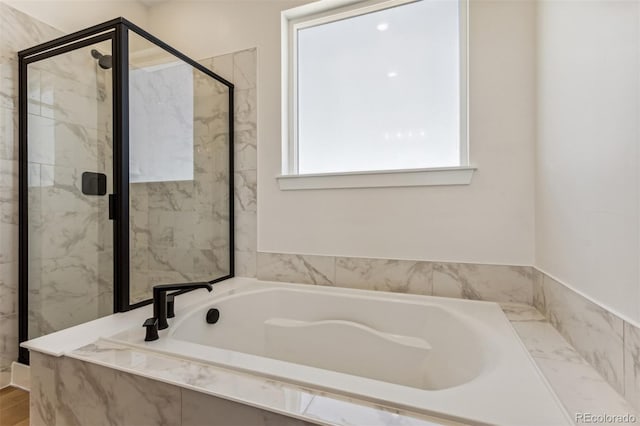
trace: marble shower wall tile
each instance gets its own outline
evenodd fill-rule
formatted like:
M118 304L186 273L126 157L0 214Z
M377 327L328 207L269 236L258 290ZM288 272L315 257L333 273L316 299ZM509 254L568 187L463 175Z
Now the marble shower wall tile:
M255 277L257 260L256 254L257 240L257 212L240 212L236 214L235 223L235 272L236 276L247 277Z
M623 328L623 321L603 308L589 301L548 276L544 274L541 297L544 302L544 310L549 321L573 346L619 393L624 394Z
M0 317L17 313L18 309L17 307L18 277L18 262L11 262L9 263L0 263Z
M5 63L5 59L15 59L18 51L48 40L61 36L62 32L31 17L1 2L0 7L0 17L1 21L0 30L0 60Z
M205 66L209 66L215 72L235 84L234 115L234 155L235 183L234 198L236 234L235 261L235 272L236 276L255 277L257 264L257 138L257 50L254 48L208 59L202 62Z
M17 160L18 154L18 115L16 110L0 107L0 159L11 160Z
M432 280L433 266L431 262L416 261L336 257L335 262L335 286L344 287L428 295L432 294Z
M257 256L257 269L258 279L269 281L276 281L330 286L335 284L335 262L334 257L323 256L285 254L269 253L259 252Z
M433 266L433 295L438 296L455 297L476 300L483 300L501 302L512 302L532 304L533 271L531 267L523 266L509 266L459 263L444 263L436 262Z
M18 175L17 158L18 154L17 71L17 51L24 49L62 35L61 32L14 9L4 3L0 3L0 387L6 386L11 362L17 359L17 342L18 324L16 314L17 309L18 211ZM41 94L39 73L35 73L31 76L29 98L29 107L31 112L39 112L39 103Z
M625 398L640 412L640 328L636 327L631 324L625 322L624 327L624 366L625 376L624 380L625 384Z

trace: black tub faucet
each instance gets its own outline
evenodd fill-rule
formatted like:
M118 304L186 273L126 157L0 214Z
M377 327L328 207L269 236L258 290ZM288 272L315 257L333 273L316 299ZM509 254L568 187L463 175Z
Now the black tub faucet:
M198 282L196 283L162 284L153 287L153 317L145 321L143 325L147 330L145 341L158 340L158 335L157 331L168 328L167 315L167 292L176 291L170 296L173 303L173 298L178 295L193 289L206 288L210 293L212 290L212 284L205 282Z

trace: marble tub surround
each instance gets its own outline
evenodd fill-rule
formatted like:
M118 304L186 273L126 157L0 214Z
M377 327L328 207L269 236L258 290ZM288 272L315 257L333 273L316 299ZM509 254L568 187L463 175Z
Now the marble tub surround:
M267 280L297 282L302 283L416 294L463 298L467 299L532 304L533 272L532 267L420 261L324 256L258 252L258 278Z
M405 293L429 295L433 294L433 286L432 277L434 264L427 262L418 262L399 260L371 259L338 257L335 260L335 286L386 291Z
M625 363L624 367L625 375L625 396L627 400L634 404L636 409L640 412L640 329L630 324L625 323L624 327L624 359Z
M59 358L37 353L33 360L34 381L32 388L32 417L34 425L75 424L81 425L83 419L100 418L104 425L147 424L196 425L207 424L225 426L234 425L243 426L248 424L261 426L278 425L294 426L311 425L407 425L424 426L456 423L443 421L295 386L280 382L152 353L104 341L98 341ZM105 413L124 410L140 397L139 422L135 423L128 416L125 423L119 413ZM145 418L145 414L155 404L166 404L160 412ZM70 404L73 397L86 402Z
M607 381L616 390L638 409L640 409L639 389L637 379L640 369L637 353L634 349L638 328L585 298L543 272L537 271L534 283L534 303L550 322L567 340Z
M259 252L257 259L257 275L258 279L271 281L294 282L306 284L322 285L335 286L335 258L327 256L297 255L269 253Z
M95 330L101 330L101 335L110 336L129 330L139 333L142 329L131 324L137 321L142 322L150 313L150 306L122 314L117 314L39 338L24 344L33 353L45 352L56 357L72 358L134 374L187 389L222 398L318 424L414 424L447 423L395 408L377 406L360 398L346 397L342 394L318 392L314 387L294 385L267 379L262 374L244 373L236 369L228 369L206 362L200 362L195 359L199 356L195 351L191 361L171 355L153 344L121 343L103 339L96 340ZM244 289L250 292L263 292L265 284L244 278L235 278L215 285L211 298L220 298L236 295ZM195 312L189 306L195 303L201 308L206 307L201 294L192 293L183 295L177 307L176 316L166 333L178 330L190 320L187 312ZM366 295L354 289L308 289L312 292L361 296ZM485 303L473 306L488 314L490 309L497 320L502 314L494 305ZM510 306L510 314L524 318L533 315L520 306ZM443 402L459 391L455 387L432 396ZM447 299L435 299L447 306L465 306L472 302ZM294 289L291 285L280 283L266 283L278 289ZM414 296L398 294L394 297L399 301L414 301ZM379 293L367 293L369 297L380 298L384 296ZM506 322L506 335L514 333ZM313 399L309 403L309 396L304 396L300 390L312 395ZM294 286L301 291L308 291L304 286ZM452 399L451 403L458 408L458 403ZM534 367L528 363L527 372ZM296 409L300 417L290 411ZM182 341L181 348L189 344ZM32 370L34 377L40 374ZM293 401L290 395L298 395ZM163 340L169 344L170 337Z
M11 362L17 358L17 312L18 260L17 256L18 244L18 88L18 69L17 52L23 49L62 35L62 32L10 7L4 3L0 3L0 389L9 383Z
M638 416L638 411L607 382L595 368L580 355L558 332L552 325L545 321L517 321L512 324L536 363L569 413L575 419L576 413L591 413L598 414L605 413L613 415L633 415Z
M204 302L171 325L158 342L149 345L143 341L144 333L140 327L132 327L107 339L119 344L235 370L383 404L439 417L500 424L562 424L565 417L560 407L530 360L498 306L494 303L400 294L389 297L387 293L343 288L257 281L255 287L226 296L213 294L209 303ZM213 305L221 311L221 322L214 327L201 320ZM340 356L329 348L334 346L346 348ZM402 364L389 363L389 359L404 359ZM477 403L460 406L460 399ZM244 330L242 339L237 338L238 329ZM507 410L500 401L511 401ZM430 362L422 363L427 351ZM527 393L528 398L512 398ZM374 357L368 348L376 348Z
M458 263L445 263L435 262L434 266L433 279L433 295L439 296L465 298L475 300L486 300L500 302L513 302L531 304L533 296L532 291L533 269L527 266L513 266Z
M133 375L64 357L56 358L34 352L31 357L32 381L30 418L32 425L83 425L89 422L93 425L124 425L128 424L145 425L181 425L180 413L181 393L180 388Z

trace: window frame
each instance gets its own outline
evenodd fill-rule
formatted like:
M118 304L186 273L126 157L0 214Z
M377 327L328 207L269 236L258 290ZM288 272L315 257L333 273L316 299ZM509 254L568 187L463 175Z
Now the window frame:
M299 144L298 121L298 39L297 35L299 30L355 17L416 2L421 0L327 0L320 2L312 3L282 12L281 18L282 94L282 162L281 175L277 177L281 184L281 189L303 189L291 184L291 177L321 177L329 174L334 182L336 176L351 175L356 172L350 171L322 174L300 174L298 167L298 148ZM474 168L470 166L468 132L468 0L456 0L459 6L460 98L459 166L445 168L449 171L459 169L469 176L468 182L464 179L454 179L456 184L470 183L470 178ZM423 169L392 169L381 171L372 170L356 173L363 174L388 174L421 171L439 171L443 168L427 168ZM436 183L425 183L425 185L446 184L446 180L436 179ZM323 188L320 183L315 185L314 189ZM411 186L415 186L415 173L413 177ZM287 178L286 188L281 183ZM372 186L392 186L388 185L372 184Z

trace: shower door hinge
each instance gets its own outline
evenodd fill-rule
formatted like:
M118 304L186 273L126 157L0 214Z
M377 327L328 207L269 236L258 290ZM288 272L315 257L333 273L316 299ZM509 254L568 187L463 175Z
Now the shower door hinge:
M109 194L109 220L115 220L116 218L116 195L114 194Z

